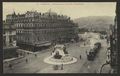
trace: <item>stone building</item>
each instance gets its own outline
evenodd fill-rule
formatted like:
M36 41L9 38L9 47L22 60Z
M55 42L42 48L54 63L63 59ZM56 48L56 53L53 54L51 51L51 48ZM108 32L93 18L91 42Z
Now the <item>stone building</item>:
M118 47L117 43L118 45L117 40L117 20L116 22L117 18L116 20L117 17L115 17L115 22L113 26L110 26L111 31L110 36L110 53L111 59L110 64L113 69L114 69L114 72L117 72L118 68L117 69L118 65L118 50L117 45Z
M3 46L5 47L16 46L16 29L14 25L13 15L7 15L6 20L3 21Z
M77 24L73 23L73 22L70 18L70 17L62 15L58 15L57 13L49 11L49 12L44 13L40 13L36 11L28 11L24 14L17 14L13 13L12 16L12 17L10 16L12 15L8 15L8 19L9 18L13 18L11 20L14 25L15 27L16 25L16 32L17 46L21 47L23 49L34 51L40 50L42 45L43 47L44 45L44 47L52 44L53 43L60 43L67 42L71 41L71 39L77 40L78 39L77 28L78 28Z
M4 52L3 55L4 55L3 59L8 59L14 57L18 56L17 55L16 50L17 49L16 44L16 29L13 23L13 19L12 21L13 17L13 15L7 15L6 20L3 21L3 48Z

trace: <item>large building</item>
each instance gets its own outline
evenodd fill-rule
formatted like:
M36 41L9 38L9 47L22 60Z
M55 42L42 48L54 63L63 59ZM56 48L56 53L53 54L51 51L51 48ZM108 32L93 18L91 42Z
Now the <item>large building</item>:
M49 45L53 43L57 43L68 42L74 39L75 40L79 39L78 38L77 29L78 28L77 24L73 23L74 22L70 19L71 18L63 15L58 15L57 13L49 11L50 12L43 13L39 13L36 11L28 11L24 14L18 14L12 13L14 14L7 15L7 17L6 21L12 21L14 22L10 22L15 26L16 26L16 32L17 46L22 47L20 48L32 51L35 51L40 50L41 46L45 46Z
M117 45L118 47L117 43L118 45L117 40L117 19L116 18L118 17L115 17L115 24L112 26L110 26L111 31L110 36L110 46L111 54L110 52L111 59L110 64L111 66L114 70L114 72L117 72L118 68L117 69L118 65L118 50Z
M10 58L15 57L17 56L16 49L17 49L16 44L16 29L12 21L12 20L7 18L7 19L3 21L3 46L4 54L3 52L4 56L3 58L6 59Z
M5 47L8 48L6 47L16 46L16 31L15 27L12 23L11 21L5 20L7 21L3 21L3 47Z

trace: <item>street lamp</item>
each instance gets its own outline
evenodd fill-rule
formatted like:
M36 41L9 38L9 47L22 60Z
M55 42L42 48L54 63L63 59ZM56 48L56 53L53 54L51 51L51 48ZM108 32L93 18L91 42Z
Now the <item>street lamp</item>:
M101 73L104 66L110 64L110 59L109 61L110 57L110 46L107 50L107 54L108 52L106 63L103 64L100 69L100 73Z
M109 64L111 63L107 62L103 64L100 69L100 73L101 73L104 66Z

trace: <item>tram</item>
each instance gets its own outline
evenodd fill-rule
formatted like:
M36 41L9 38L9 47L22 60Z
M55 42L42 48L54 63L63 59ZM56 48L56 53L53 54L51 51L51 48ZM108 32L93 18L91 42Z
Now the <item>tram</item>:
M87 55L87 59L91 61L93 61L96 56L96 55L99 51L101 47L101 43L100 42L96 42L98 43L95 43L93 48L89 50L88 54Z

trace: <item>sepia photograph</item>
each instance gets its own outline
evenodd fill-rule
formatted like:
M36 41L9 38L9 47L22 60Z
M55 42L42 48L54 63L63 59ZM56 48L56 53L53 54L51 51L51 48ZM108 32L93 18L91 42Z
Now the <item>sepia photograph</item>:
M12 73L16 74L17 73L34 73L38 74L45 73L85 73L112 74L117 73L118 68L117 67L117 60L118 62L117 53L117 27L116 6L116 2L2 2L3 6L3 16L2 22L3 24L3 73L5 74Z

